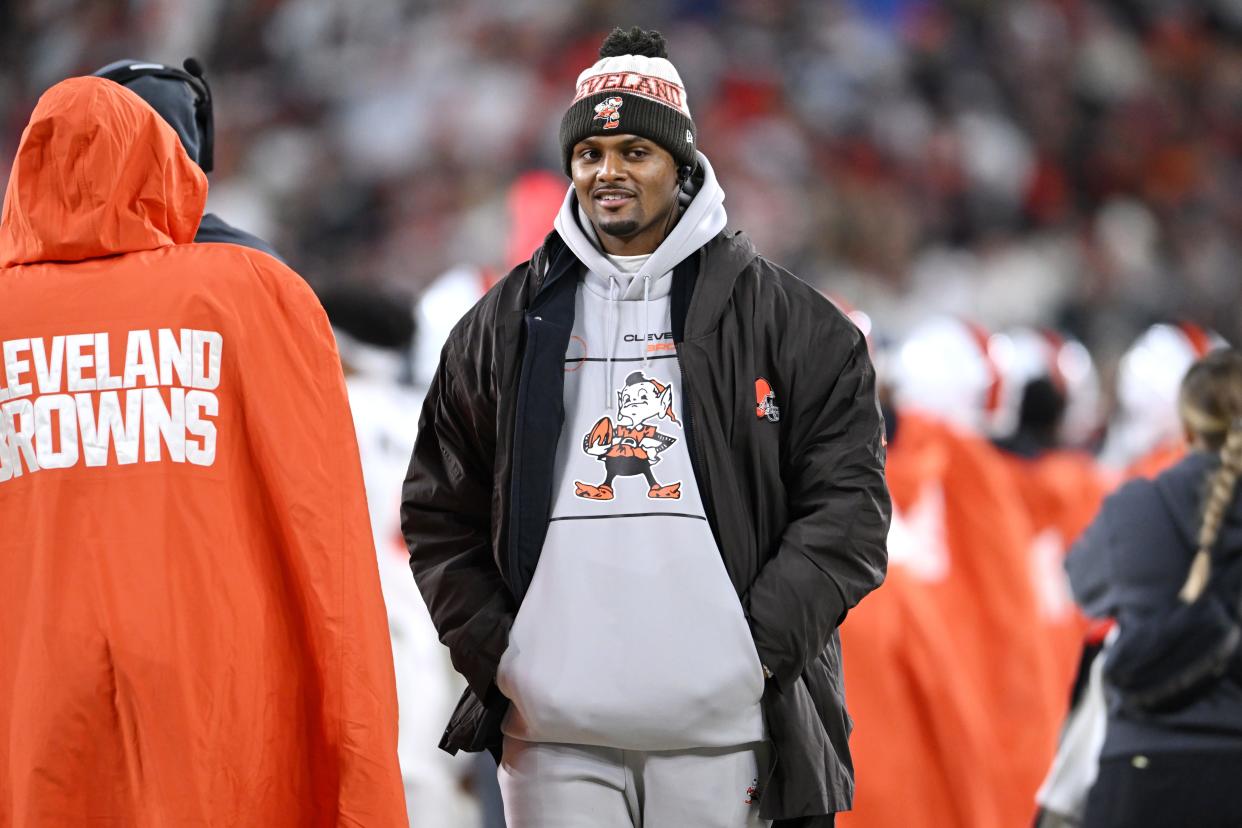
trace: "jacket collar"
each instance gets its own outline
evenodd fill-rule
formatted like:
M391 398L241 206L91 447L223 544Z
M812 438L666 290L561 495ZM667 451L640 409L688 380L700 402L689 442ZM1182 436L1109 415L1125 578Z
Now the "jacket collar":
M758 258L758 254L748 237L740 231L720 233L702 249L697 281L686 317L684 339L692 340L707 334L717 326L731 299L735 283L743 272Z

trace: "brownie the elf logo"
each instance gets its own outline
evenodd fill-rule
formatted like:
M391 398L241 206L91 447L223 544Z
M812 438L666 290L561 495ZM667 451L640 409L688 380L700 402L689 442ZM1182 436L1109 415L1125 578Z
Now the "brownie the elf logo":
M655 423L664 418L681 427L673 409L673 391L670 385L646 377L639 371L628 376L624 387L618 393L618 407L615 424L610 417L601 418L584 438L583 451L604 463L605 478L598 486L575 480L575 494L585 499L605 501L614 499L614 480L619 477L643 476L648 487L647 497L654 499L680 499L681 480L661 485L651 469L660 462L660 455L676 442L677 438L661 433Z
M604 129L615 129L619 125L620 113L620 109L625 101L621 98L616 96L612 96L597 104L594 108L595 116L593 120L604 120Z

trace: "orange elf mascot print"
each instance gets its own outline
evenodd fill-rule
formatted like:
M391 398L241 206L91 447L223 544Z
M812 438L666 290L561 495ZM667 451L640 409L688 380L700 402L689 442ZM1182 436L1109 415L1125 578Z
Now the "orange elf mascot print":
M575 480L575 495L586 499L605 501L614 499L613 481L618 477L643 475L649 487L647 497L654 499L680 499L681 481L660 485L652 471L652 466L659 462L661 453L676 442L676 438L661 433L649 421L666 418L680 425L674 413L671 386L643 376L640 371L628 375L624 388L618 392L618 408L615 428L611 418L602 417L584 438L583 451L605 463L605 480L597 486Z

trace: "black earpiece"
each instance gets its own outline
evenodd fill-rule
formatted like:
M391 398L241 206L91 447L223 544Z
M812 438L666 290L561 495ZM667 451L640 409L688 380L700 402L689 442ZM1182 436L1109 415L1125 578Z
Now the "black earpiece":
M689 181L693 172L693 168L689 165L682 165L677 169L678 180L683 184Z

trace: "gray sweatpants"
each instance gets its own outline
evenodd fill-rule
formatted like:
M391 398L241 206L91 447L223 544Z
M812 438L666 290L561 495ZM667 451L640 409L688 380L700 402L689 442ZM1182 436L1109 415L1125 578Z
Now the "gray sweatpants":
M526 742L506 736L498 774L508 828L766 828L771 822L759 818L758 784L767 762L767 747L762 743L727 748L680 751L640 752L590 746Z

